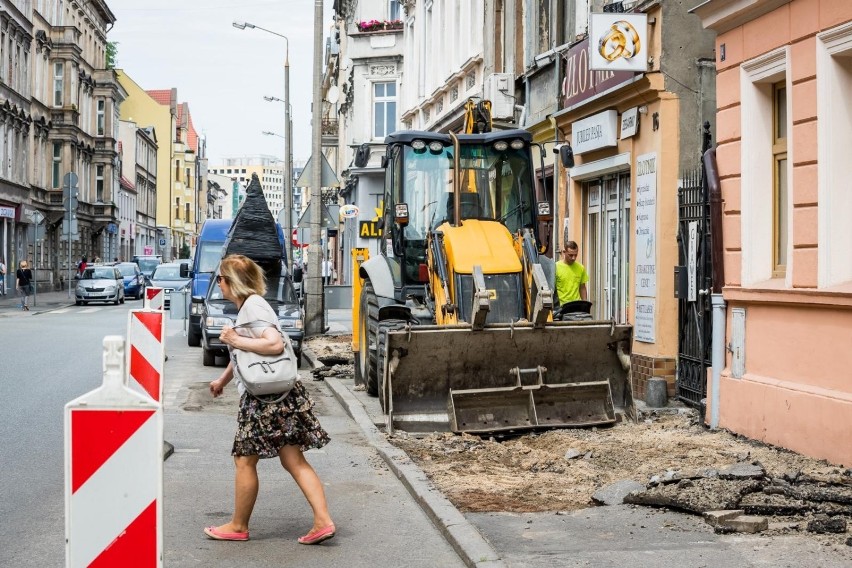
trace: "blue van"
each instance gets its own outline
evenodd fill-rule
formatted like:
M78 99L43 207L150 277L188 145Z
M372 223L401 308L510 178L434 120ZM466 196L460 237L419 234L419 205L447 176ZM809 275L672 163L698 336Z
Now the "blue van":
M191 296L205 298L210 285L211 276L221 260L225 243L234 219L209 219L204 222L197 240L195 252L189 274L191 281ZM187 336L188 345L196 347L201 346L202 333L201 328L201 317L202 305L193 301L190 312ZM283 255L284 234L280 224L276 223L277 232Z

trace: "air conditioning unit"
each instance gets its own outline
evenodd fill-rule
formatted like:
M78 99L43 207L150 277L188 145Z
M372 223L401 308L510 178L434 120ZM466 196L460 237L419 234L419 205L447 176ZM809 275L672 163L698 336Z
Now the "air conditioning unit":
M486 76L483 87L483 98L492 102L492 118L495 120L514 120L514 78L512 74L506 73L494 73Z

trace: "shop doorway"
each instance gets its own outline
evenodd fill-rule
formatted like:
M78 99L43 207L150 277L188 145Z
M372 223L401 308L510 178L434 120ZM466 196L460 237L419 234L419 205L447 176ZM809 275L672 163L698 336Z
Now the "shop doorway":
M589 297L592 302L592 315L597 319L614 320L618 323L627 323L630 280L629 276L630 256L630 208L631 192L629 171L585 181L583 187L585 222L581 255L584 259L590 278L589 287Z

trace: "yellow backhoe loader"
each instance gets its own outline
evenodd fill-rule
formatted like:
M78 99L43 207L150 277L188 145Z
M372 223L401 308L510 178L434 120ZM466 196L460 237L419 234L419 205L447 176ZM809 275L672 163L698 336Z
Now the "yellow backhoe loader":
M633 401L625 361L631 340L632 327L607 321L554 322L554 261L539 254L544 248L538 229L540 222L552 220L551 203L536 200L531 134L522 130L491 131L490 104L468 102L464 134L400 131L386 137L384 209L380 222L383 232L379 253L358 265L360 292L353 307L353 347L356 353L356 379L380 400L388 419L388 430L506 433L535 429L613 424L619 412L633 416Z

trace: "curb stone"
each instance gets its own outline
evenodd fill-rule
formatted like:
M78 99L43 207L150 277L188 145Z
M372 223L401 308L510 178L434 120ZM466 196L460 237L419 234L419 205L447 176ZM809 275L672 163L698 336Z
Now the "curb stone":
M411 495L467 566L473 568L505 568L506 564L490 544L468 520L453 506L451 502L432 486L424 472L412 462L405 452L389 443L379 431L360 402L335 377L326 377L324 380L337 400L350 416L359 426L367 439L380 455L390 469L402 482ZM307 348L303 348L303 353L313 369L322 366L314 353Z

